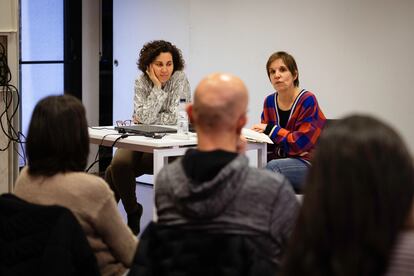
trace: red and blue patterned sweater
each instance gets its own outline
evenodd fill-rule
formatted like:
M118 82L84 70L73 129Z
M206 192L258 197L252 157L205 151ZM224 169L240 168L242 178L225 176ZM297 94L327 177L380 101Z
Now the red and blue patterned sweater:
M275 144L278 152L284 152L283 156L279 155L279 157L295 157L310 162L310 154L314 147L320 135L325 123L326 119L318 104L315 96L311 91L302 90L296 98L292 106L287 125L283 128L278 125L279 119L276 102L277 92L266 97L263 110L261 117L261 122L268 125L273 126L268 135Z

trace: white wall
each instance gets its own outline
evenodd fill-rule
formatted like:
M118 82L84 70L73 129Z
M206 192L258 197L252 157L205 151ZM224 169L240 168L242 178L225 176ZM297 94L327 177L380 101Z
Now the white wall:
M90 0L86 1L82 1L82 100L87 112L88 125L93 126L99 125L99 60L100 42L101 38L100 33L100 0ZM88 161L88 165L93 162L99 146L90 144L90 155ZM98 171L98 163L89 171L94 172Z
M114 58L121 62L114 76L114 119L129 118L132 112L133 82L138 72L135 64L141 45L151 39L165 39L171 41L181 48L187 63L187 72L193 89L203 76L214 71L226 71L240 76L246 83L250 91L249 126L259 120L264 97L273 91L264 68L268 57L273 51L286 50L295 57L299 67L301 87L309 89L315 93L326 116L330 118L337 118L353 112L363 112L372 114L390 123L398 129L414 153L414 129L411 122L413 117L411 107L414 100L410 81L414 73L414 31L414 1L410 0L294 0L290 1L272 0L194 0L190 1L170 0L114 0Z
M18 20L18 12L17 14L18 8L18 0L1 0L0 3L0 31L3 32L17 32Z

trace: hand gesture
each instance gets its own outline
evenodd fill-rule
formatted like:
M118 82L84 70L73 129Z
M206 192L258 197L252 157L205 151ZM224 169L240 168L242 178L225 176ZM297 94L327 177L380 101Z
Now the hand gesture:
M139 124L140 122L137 116L135 114L133 117L133 123L135 124Z
M253 125L251 129L257 132L262 133L263 133L267 126L267 124L264 124L260 123L262 124L257 124Z
M148 76L151 80L153 83L155 87L160 88L161 88L161 82L160 82L155 74L153 67L153 66L151 63L147 68L146 72Z

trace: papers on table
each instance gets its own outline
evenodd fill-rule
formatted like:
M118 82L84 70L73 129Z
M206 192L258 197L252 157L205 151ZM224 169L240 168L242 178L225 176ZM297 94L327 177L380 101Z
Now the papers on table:
M244 135L247 140L258 142L265 143L273 144L273 142L266 134L257 132L253 130L245 128L242 129L242 134Z

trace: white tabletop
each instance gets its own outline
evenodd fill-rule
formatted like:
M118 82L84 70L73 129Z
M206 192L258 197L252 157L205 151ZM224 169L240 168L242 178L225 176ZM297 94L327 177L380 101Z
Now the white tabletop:
M160 139L155 139L151 137L128 135L121 139L122 134L118 133L113 126L101 126L97 127L89 127L89 131L90 143L96 144L102 146L116 147L128 149L135 151L154 153L154 176L168 161L168 156L182 156L189 147L195 147L197 144L197 137L195 133L189 133L188 139L184 139L176 134L167 134ZM257 167L263 167L266 165L267 143L259 142L256 138L252 140L248 140L247 146L247 150L257 150Z
M129 134L126 138L119 139L114 146L112 145L114 141L122 135L116 130L114 130L113 126L104 126L102 127L89 127L89 134L91 142L95 144L108 146L112 146L116 147L121 144L128 144L134 146L146 146L152 148L178 147L181 146L195 146L197 143L197 138L195 133L190 133L188 139L184 139L177 136L177 134L167 134L160 139L155 139L150 137L140 136L134 136L133 134Z

